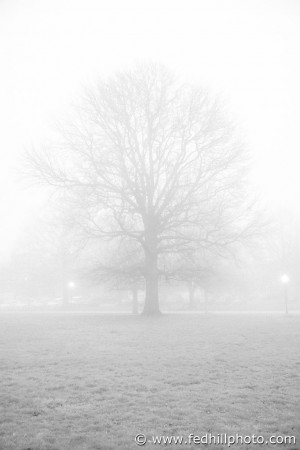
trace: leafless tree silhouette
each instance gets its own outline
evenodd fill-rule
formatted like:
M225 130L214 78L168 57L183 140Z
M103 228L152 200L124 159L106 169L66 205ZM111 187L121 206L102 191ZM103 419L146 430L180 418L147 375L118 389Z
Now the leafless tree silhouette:
M100 82L91 89L86 90L68 122L59 127L59 138L55 144L29 152L28 160L33 176L39 181L68 191L78 222L86 234L91 238L137 243L143 255L143 275L145 279L146 294L144 312L148 314L159 313L158 284L162 258L165 262L169 256L191 254L198 249L220 252L236 243L248 238L254 231L253 209L247 194L247 175L248 159L243 147L236 137L235 128L226 118L218 101L212 98L206 90L188 85L182 85L162 66L154 64L140 67L132 71L117 73L110 80Z
M127 290L131 291L132 299L132 311L135 315L138 311L138 290L144 288L144 271L142 253L137 242L121 242L109 243L109 247L106 245L101 249L104 254L101 258L95 253L95 249L91 249L89 253L90 255L89 260L85 266L85 277L97 283L102 283L110 289L117 290Z

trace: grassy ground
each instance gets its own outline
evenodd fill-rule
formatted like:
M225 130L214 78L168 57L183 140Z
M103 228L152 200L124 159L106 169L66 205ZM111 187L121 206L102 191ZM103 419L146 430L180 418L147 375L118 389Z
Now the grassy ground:
M0 419L0 450L138 449L132 438L138 433L153 435L180 435L214 433L260 434L266 437L277 433L297 436L298 444L287 448L300 449L299 421L300 415L300 316L224 315L168 315L155 320L138 317L77 314L3 314L0 318L0 359L1 363L0 404L2 409ZM200 448L200 446L176 446L168 448ZM258 445L249 447L245 445L231 448L262 448ZM161 448L148 443L144 448ZM220 449L228 447L210 447Z

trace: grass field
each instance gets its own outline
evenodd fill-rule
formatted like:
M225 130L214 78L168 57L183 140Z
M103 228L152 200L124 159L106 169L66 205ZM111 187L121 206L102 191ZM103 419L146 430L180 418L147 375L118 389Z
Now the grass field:
M138 433L153 435L180 435L212 433L221 433L269 436L273 434L294 435L299 439L296 445L267 447L300 449L300 316L258 315L165 315L157 319L148 319L143 317L53 313L49 314L7 314L0 315L1 406L0 429L0 450L97 450L138 449L133 437ZM169 445L165 448L204 448L198 445ZM258 445L230 447L233 448L262 448ZM164 446L148 444L143 448L160 448ZM206 448L229 448L218 445Z

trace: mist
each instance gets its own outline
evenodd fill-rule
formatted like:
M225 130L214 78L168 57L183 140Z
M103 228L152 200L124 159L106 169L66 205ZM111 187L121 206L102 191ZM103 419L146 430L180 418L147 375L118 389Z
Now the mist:
M298 387L300 286L299 132L300 76L300 9L297 1L195 1L183 2L93 1L14 1L0 3L0 54L3 62L0 77L0 209L0 299L3 430L0 435L0 449L110 449L160 445L197 447L201 444L223 446L289 445L296 450L299 437L299 391Z

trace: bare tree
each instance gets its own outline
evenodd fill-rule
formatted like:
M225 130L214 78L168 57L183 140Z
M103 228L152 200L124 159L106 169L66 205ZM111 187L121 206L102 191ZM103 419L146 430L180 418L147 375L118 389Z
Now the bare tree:
M44 292L54 293L62 297L64 307L69 306L70 294L70 288L69 284L74 274L78 272L80 254L86 243L78 233L73 217L73 212L69 209L64 197L60 196L53 201L48 201L44 204L39 212L33 216L23 231L16 244L13 255L13 262L12 267L16 275L22 278L23 284L29 289L30 285L34 285L42 287Z
M193 311L196 307L196 302L195 295L197 288L204 288L215 279L217 278L219 262L215 255L208 255L204 252L195 251L192 255L187 255L183 257L179 254L177 258L173 258L173 262L169 261L165 274L166 280L170 283L177 282L186 284L189 292L189 309Z
M246 238L253 232L252 211L246 192L247 156L235 134L234 126L226 120L219 103L201 88L181 84L163 67L154 64L116 75L86 91L68 122L60 126L58 139L55 144L30 152L28 158L33 175L38 181L67 190L75 208L78 222L87 235L92 238L129 242L136 241L143 253L146 294L144 312L150 314L159 313L158 282L162 272L161 259L167 260L167 256L190 254L200 248L218 251Z
M102 251L106 256L99 259L99 255L95 254L95 248L89 253L90 257L85 269L86 274L86 278L93 280L98 283L104 283L109 289L118 290L127 290L131 292L132 298L132 310L133 314L138 314L138 290L144 288L144 270L141 252L136 242L129 242L123 243L118 242L113 247L110 242L109 248L102 246Z

